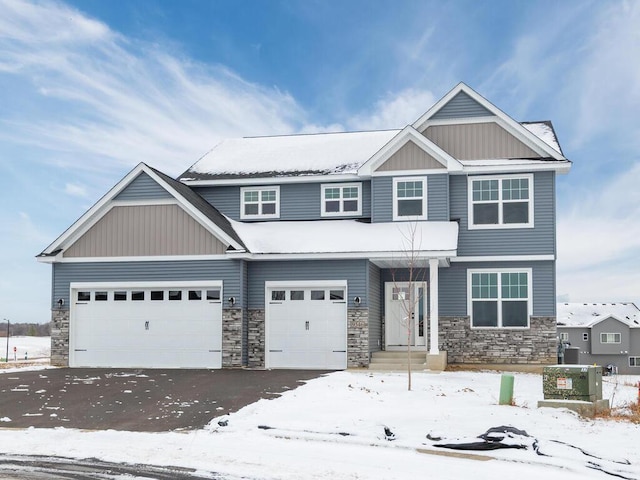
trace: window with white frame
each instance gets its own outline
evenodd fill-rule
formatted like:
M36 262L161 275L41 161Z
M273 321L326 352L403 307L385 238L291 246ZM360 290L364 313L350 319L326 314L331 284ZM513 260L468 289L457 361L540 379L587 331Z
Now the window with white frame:
M273 186L271 187L246 187L241 189L241 219L279 218L279 186Z
M403 177L401 178L394 178L393 183L393 220L427 220L427 179L424 177Z
M525 269L519 270L510 269L501 271L481 270L468 270L468 311L471 317L471 327L476 328L529 328L529 317L532 312L531 283L531 269Z
M568 342L569 340L569 334L566 332L560 332L559 337L562 342Z
M533 175L528 174L519 176L495 176L469 177L468 187L469 191L469 229L498 228L533 227Z
M360 182L350 184L325 184L321 186L322 203L321 212L321 216L354 216L361 215L362 209L362 190Z
M640 367L640 356L630 356L629 359L629 366L632 367Z
M619 333L601 333L600 336L600 342L603 344L620 344L621 342L621 334Z

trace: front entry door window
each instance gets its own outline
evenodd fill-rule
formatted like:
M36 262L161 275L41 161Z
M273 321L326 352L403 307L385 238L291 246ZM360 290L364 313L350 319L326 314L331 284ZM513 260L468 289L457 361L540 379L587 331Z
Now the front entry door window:
M425 323L426 313L426 282L386 282L385 287L385 334L387 347L405 347L410 344L414 346L424 346L426 335Z

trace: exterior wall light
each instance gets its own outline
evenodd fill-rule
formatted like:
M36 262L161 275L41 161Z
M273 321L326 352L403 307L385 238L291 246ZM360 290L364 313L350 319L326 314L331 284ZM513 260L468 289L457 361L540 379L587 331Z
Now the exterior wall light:
M233 297L229 297L228 302L230 306L234 306L236 302L236 298L232 296Z
M353 299L355 305L358 306L361 304L362 300L360 296L358 296L354 297L354 301Z

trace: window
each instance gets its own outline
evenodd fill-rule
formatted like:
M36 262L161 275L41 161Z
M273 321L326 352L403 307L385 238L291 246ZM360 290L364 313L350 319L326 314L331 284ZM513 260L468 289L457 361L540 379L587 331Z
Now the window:
M95 301L107 301L108 299L108 293L105 291L96 291L94 294Z
M395 178L393 181L393 220L427 220L427 202L426 187L427 183L426 178L422 177L417 178L413 177L408 178L405 177L401 178Z
M567 332L561 332L559 335L561 341L564 342L568 342L569 340L569 336Z
M295 301L299 301L304 300L304 290L291 290L290 293L290 300Z
M311 300L324 300L325 298L325 291L323 290L311 290L310 296L311 298Z
M220 301L221 297L221 294L219 289L215 289L213 290L207 290L206 293L206 299L210 301Z
M188 295L188 299L193 301L196 300L201 300L202 298L202 291L200 290L189 290Z
M582 338L583 336L583 341L589 341L589 334L590 333L587 332L583 333Z
M254 187L241 188L241 219L264 218L279 218L279 186L269 187L252 188Z
M344 290L330 290L329 295L330 300L334 300L335 301L340 300L344 300Z
M397 301L401 301L408 300L409 298L409 287L393 287L392 292L392 300Z
M90 292L88 291L78 291L77 294L77 301L90 301Z
M182 291L180 290L170 290L169 293L168 297L169 301L180 301L182 298Z
M355 183L353 184L329 184L321 186L322 199L321 216L354 216L361 215L362 210L361 199L361 183Z
M510 269L501 271L475 270L469 270L468 275L469 301L468 310L471 316L471 326L477 328L528 328L532 305L531 298L531 270L514 270Z
M640 367L640 356L630 356L629 359L629 366L632 367Z
M469 177L469 229L496 228L533 227L533 175L528 175L500 177L491 176Z
M601 333L600 336L600 340L602 344L620 344L621 342L621 334L619 333Z
M151 300L156 301L160 301L164 300L164 291L152 291L151 290L150 295Z
M143 301L145 298L145 292L143 291L132 291L131 293L131 297L132 301Z
M274 290L270 293L272 293L272 301L284 301L285 299L285 295L286 291L284 290Z
M114 294L114 301L126 301L127 299L127 291L115 291Z

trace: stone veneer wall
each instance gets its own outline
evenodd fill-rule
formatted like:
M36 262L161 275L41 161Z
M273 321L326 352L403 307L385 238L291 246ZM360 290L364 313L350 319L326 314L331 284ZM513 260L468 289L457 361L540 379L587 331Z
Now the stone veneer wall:
M348 329L347 330L347 365L349 368L360 367L367 367L369 364L369 308L349 308L347 314Z
M253 368L265 366L265 309L248 309L248 366Z
M472 364L476 363L499 364L503 363L520 364L557 364L556 329L556 317L530 317L530 328L521 330L511 329L471 329L469 316L455 317L440 317L439 319L439 335L440 349L447 351L448 364L462 363Z
M222 314L222 367L242 367L242 324L243 310L240 308L223 309Z
M69 335L70 313L69 309L52 309L51 334L51 355L50 362L52 366L69 367Z

